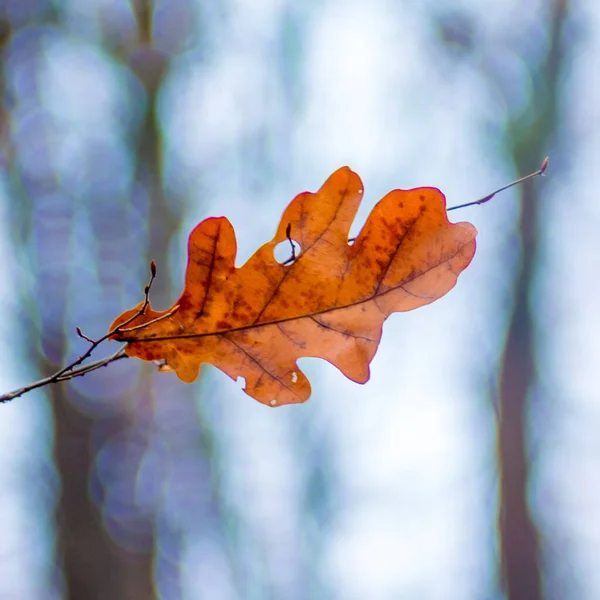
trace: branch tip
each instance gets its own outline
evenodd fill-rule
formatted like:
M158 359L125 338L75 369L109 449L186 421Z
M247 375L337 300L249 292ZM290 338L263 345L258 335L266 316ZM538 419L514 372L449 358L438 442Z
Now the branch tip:
M149 303L149 292L156 275L156 265L153 259L150 264L151 277L144 289L144 300L138 310L128 319L101 337L95 340L84 334L79 326L76 327L77 336L89 342L90 346L86 351L73 361L50 376L39 380L8 393L0 394L0 403L6 402L38 388L83 376L90 372L126 357L125 346L121 347L115 354L104 359L83 365L84 361L89 358L97 347L103 342L112 338L117 334L144 328L158 321L168 318L179 309L179 304L165 314L148 322L127 329L127 326L140 316L144 315Z
M453 206L447 209L447 212L454 210L471 206L483 204L489 201L498 193L520 184L535 177L544 175L545 172L549 164L549 157L546 157L538 170L529 174L519 178L512 182L477 200L462 204Z
M79 337L85 340L91 344L95 347L97 345L96 341L84 334L79 326L76 326L76 331Z

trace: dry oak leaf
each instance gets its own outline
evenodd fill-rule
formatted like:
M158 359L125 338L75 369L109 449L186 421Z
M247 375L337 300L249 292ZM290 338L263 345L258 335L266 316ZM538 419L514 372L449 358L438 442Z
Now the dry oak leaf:
M437 189L428 187L391 191L375 206L353 244L348 241L349 231L362 198L364 188L358 175L346 166L333 173L317 193L298 194L285 210L274 238L262 246L241 268L235 268L236 240L232 224L224 217L206 219L193 229L188 242L188 261L184 291L174 306L180 306L173 315L135 331L124 331L111 337L127 343L125 350L128 355L150 361L164 361L185 383L196 380L202 363L212 363L232 378L245 377L245 392L263 404L274 406L303 402L310 397L311 385L296 363L300 357L321 357L336 366L345 376L360 384L369 380L369 365L378 348L385 319L393 312L411 310L435 301L455 286L457 278L474 257L476 230L470 223L449 223L443 194ZM289 235L300 244L301 252L289 265L276 262L273 249ZM153 320L169 311L157 312L148 306L144 314L128 325L128 329ZM140 305L117 317L111 330L134 315Z

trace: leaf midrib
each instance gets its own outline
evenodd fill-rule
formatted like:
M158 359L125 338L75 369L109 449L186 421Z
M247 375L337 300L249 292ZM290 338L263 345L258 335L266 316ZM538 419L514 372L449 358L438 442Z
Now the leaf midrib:
M256 322L243 326L209 332L199 333L188 333L154 337L142 338L121 338L119 341L130 343L153 342L183 339L197 339L206 337L223 335L271 326L302 319L314 317L335 311L351 308L373 301L399 289L403 289L408 294L419 298L423 298L404 289L404 286L424 276L431 271L447 263L457 256L468 244L472 243L473 239L469 241L459 247L456 252L444 260L434 265L384 292L380 294L375 293L366 298L345 305L333 307L301 315L272 320L267 322L257 323Z

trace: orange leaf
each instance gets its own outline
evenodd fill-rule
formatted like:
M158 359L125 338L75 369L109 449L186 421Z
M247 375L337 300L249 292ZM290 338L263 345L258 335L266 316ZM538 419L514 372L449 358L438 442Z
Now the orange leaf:
M236 239L231 223L224 217L206 219L193 230L188 241L188 261L184 291L174 306L180 306L173 315L130 332L126 329L154 320L167 312L147 311L111 338L127 342L126 354L150 361L164 361L185 383L195 381L202 363L211 363L233 378L245 377L245 392L260 402L271 406L303 402L311 395L310 383L296 364L299 357L320 357L329 361L355 382L364 383L369 379L369 365L377 350L384 320L393 312L411 310L437 300L455 286L459 274L468 266L474 255L476 230L470 223L451 224L447 218L443 193L433 187L391 191L375 206L353 245L348 242L348 233L362 198L363 186L358 175L345 166L332 174L317 193L301 193L290 203L284 213L274 238L263 246L239 269L235 267ZM301 245L301 252L292 263L285 265L274 260L274 247L289 235ZM133 316L140 306L124 313L111 325L111 330Z

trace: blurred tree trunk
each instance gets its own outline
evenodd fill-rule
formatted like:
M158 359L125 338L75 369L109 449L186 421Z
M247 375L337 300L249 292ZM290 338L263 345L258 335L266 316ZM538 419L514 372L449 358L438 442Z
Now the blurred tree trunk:
M90 498L88 492L95 456L92 435L95 419L86 416L64 395L64 386L50 386L56 426L56 461L63 484L63 491L58 509L59 543L63 559L63 568L68 598L79 599L149 600L155 598L153 580L152 523L146 523L149 547L147 552L134 553L120 547L104 529L98 509ZM162 56L151 49L152 8L149 2L137 2L135 8L139 26L138 48L131 57L131 66L144 84L148 97L148 109L141 129L138 148L136 180L140 181L150 196L150 252L161 264L166 264L170 238L177 224L165 204L161 186L160 139L156 113L156 99L166 64ZM118 416L112 419L107 429L114 433L127 431L135 425L124 398ZM168 278L162 276L152 290L164 299L168 288ZM46 365L49 371L54 371L57 365Z
M60 384L46 388L53 412L55 432L54 456L61 483L61 491L56 509L57 555L61 564L65 598L76 600L137 599L154 599L151 556L131 553L114 542L104 528L100 512L90 495L90 476L95 460L92 432L96 419L83 413L77 392L70 385ZM19 200L9 207L14 216L15 238L25 247L33 239L38 241L34 297L43 300L33 308L29 298L23 297L23 305L40 314L30 316L34 322L40 321L39 331L28 339L28 353L35 368L42 376L50 375L63 365L67 350L67 334L65 330L70 275L67 243L71 230L73 207L66 192L51 174L43 178L26 176L15 159L7 109L3 105L1 125L2 144L11 178L17 185L14 191ZM8 21L2 20L0 24L2 46L19 33L19 27L13 28ZM128 415L123 412L111 420L112 430L120 430L128 426ZM57 24L58 13L51 11L46 15L39 15L40 25ZM33 214L42 207L46 216L35 225ZM65 201L54 204L47 196L54 193ZM2 95L5 100L6 90L2 84ZM19 26L28 27L26 21ZM59 212L53 212L56 205Z
M520 231L524 255L516 286L515 305L511 319L503 360L500 387L499 448L500 486L500 534L504 584L511 600L536 600L542 598L540 578L539 549L536 528L532 521L527 501L528 487L528 460L526 442L526 422L529 390L535 379L532 317L529 310L529 300L536 253L537 195L531 182L526 182L522 196L522 211Z
M62 560L65 594L68 599L104 600L108 598L119 600L133 599L147 600L155 598L152 583L152 554L132 553L116 544L104 529L100 512L89 495L89 483L95 457L92 435L95 419L84 414L77 407L73 389L64 385L55 385L48 388L54 413L55 429L55 459L62 483L62 491L57 509L57 526L58 547ZM111 422L112 431L121 431L128 425L126 416L122 413ZM58 366L45 362L45 375L55 372Z
M500 505L499 526L503 582L509 600L537 600L542 598L540 551L538 535L528 507L528 481L527 420L529 409L529 394L536 380L535 347L535 324L532 309L534 297L534 279L539 251L538 236L542 222L540 218L540 182L529 180L521 188L521 208L519 238L522 250L522 258L515 285L514 304L501 366L498 435L500 482ZM555 159L560 152L560 146L554 136L558 128L558 101L561 90L559 77L564 63L563 30L567 12L567 0L554 0L549 21L548 51L541 64L528 66L535 86L527 114L517 117L510 123L513 160L519 173L527 173L538 167L551 142Z

